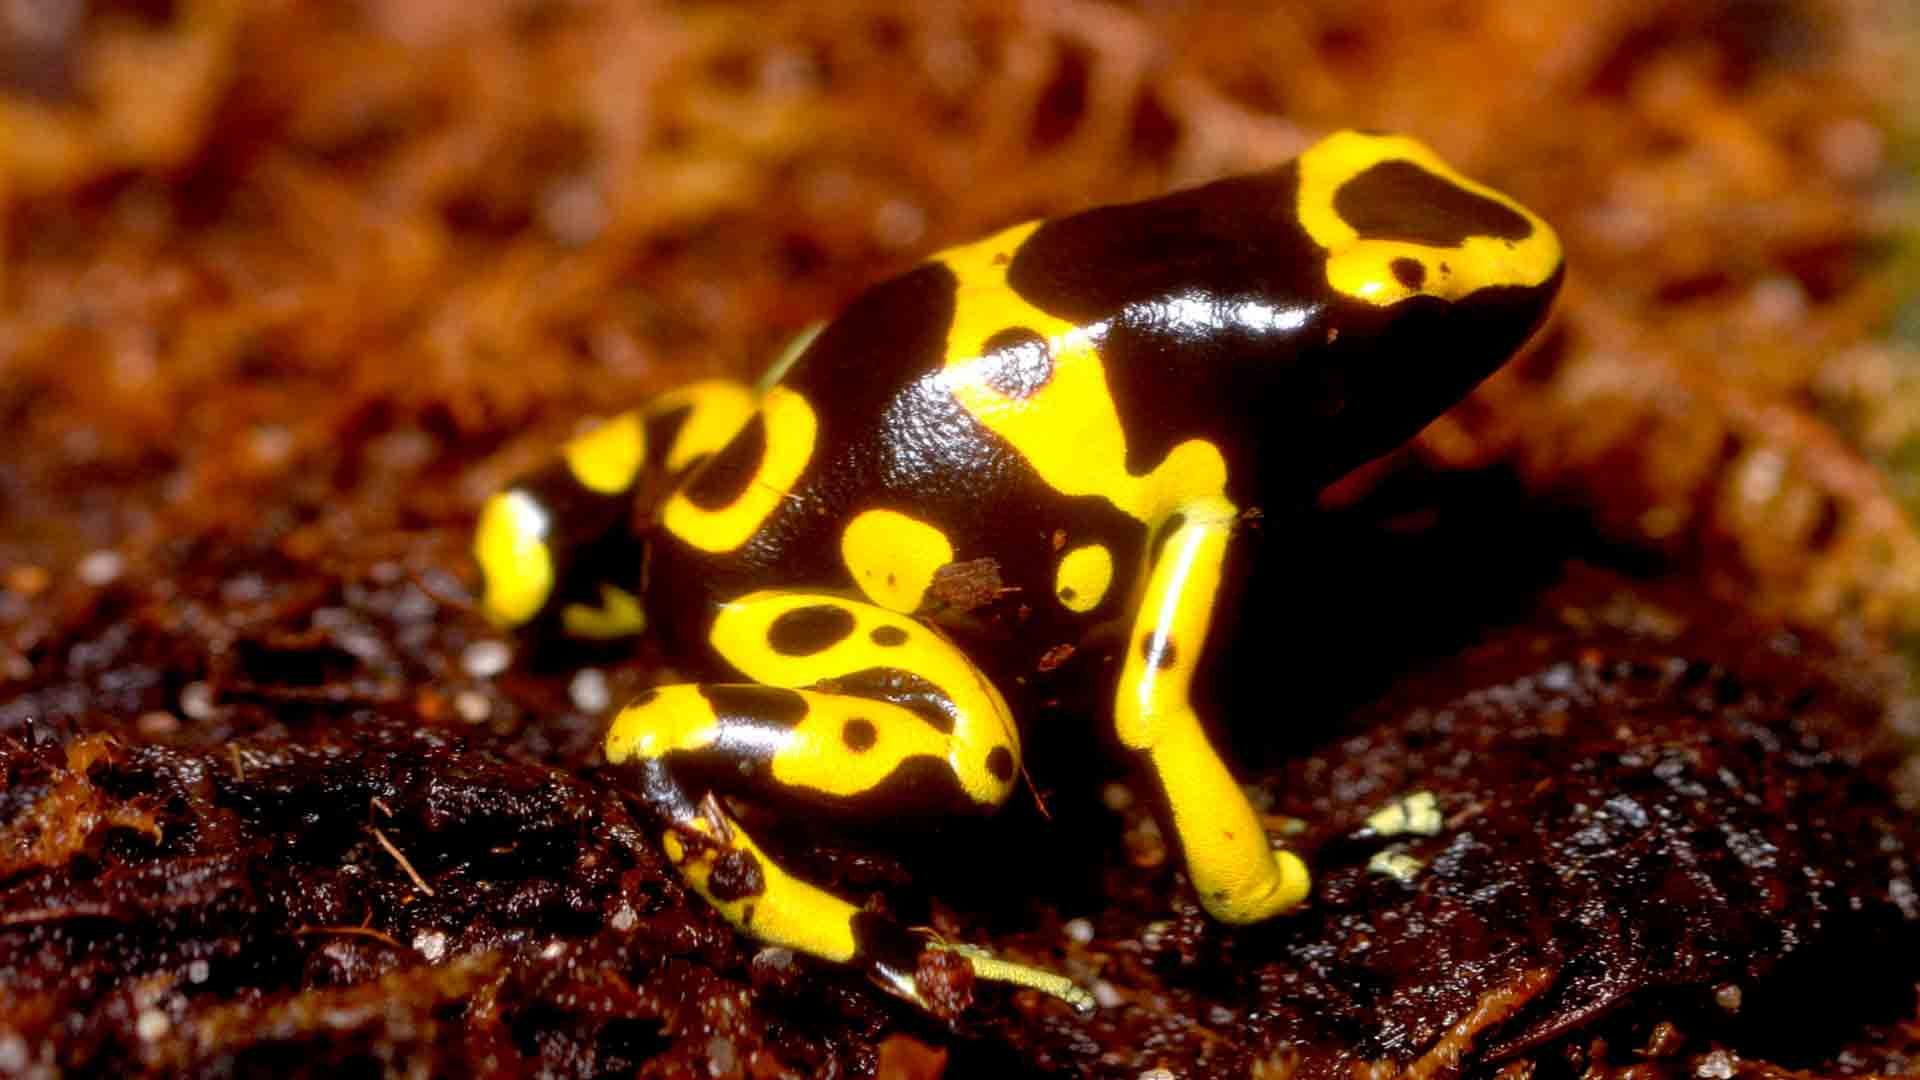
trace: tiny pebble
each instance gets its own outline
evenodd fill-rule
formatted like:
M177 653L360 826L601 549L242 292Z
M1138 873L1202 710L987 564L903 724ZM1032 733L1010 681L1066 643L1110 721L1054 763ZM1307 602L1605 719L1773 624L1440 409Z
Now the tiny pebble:
M76 568L76 575L82 583L90 587L99 588L110 584L120 576L124 569L124 559L118 552L104 549L89 553L80 560Z
M1070 940L1083 945L1091 942L1095 934L1095 928L1089 920L1084 918L1076 918L1067 922L1064 927L1066 935Z
M137 1035L143 1040L152 1041L162 1038L170 1031L171 1025L166 1015L157 1009L146 1009L139 1014L136 1026Z
M243 574L223 581L220 591L222 601L235 606L241 606L260 602L267 598L269 591L267 582L256 574Z
M1369 860L1367 868L1370 872L1393 878L1402 882L1409 882L1417 878L1426 865L1422 860L1406 852L1394 849L1386 849L1375 853Z
M1209 1009L1209 1022L1217 1027L1229 1024L1233 1021L1234 1017L1233 1011L1225 1006L1216 1004Z
M1109 783L1102 789L1102 799L1107 808L1117 813L1127 809L1133 804L1133 794L1127 786L1119 783Z
M437 962L445 955L447 947L447 936L443 931L429 930L418 933L412 941L412 947L430 962Z
M1781 452L1770 449L1755 449L1747 454L1743 463L1734 467L1736 492L1746 504L1756 506L1767 503L1779 492L1789 463Z
M1091 989L1098 1006L1105 1009L1115 1008L1123 1004L1124 1000L1117 988L1107 980L1094 980Z
M1145 1070L1139 1074L1138 1080L1177 1080L1176 1075L1169 1069L1162 1067Z
M556 959L564 955L566 951L566 944L561 941L554 941L546 946L541 953L542 958L551 960Z
M610 692L605 674L597 668L584 668L574 674L569 684L569 695L574 707L584 713L596 714L604 711L610 705Z
M384 560L374 564L368 571L368 577L377 584L384 585L392 585L397 583L405 577L404 567L397 562L390 560Z
M818 85L822 74L818 61L801 50L782 48L769 53L761 63L758 73L759 89L770 94L807 92Z
M794 963L795 955L792 950L784 947L770 947L761 950L756 957L756 961L768 968L778 971L784 971L792 967Z
M1719 1007L1728 1012L1736 1012L1740 1009L1743 1002L1743 993L1741 987L1736 984L1729 983L1719 986L1715 991L1714 998L1715 1002Z
M325 632L335 645L349 654L367 663L378 663L386 657L386 646L364 618L349 608L336 606L320 608L313 613L312 622L315 628Z
M491 710L491 705L485 695L473 690L465 690L455 695L453 702L456 711L463 720L470 724L479 724L487 719Z
M1693 1073L1702 1080L1730 1080L1735 1071L1733 1058L1726 1050L1715 1050L1699 1058Z
M187 979L194 984L204 984L210 977L210 964L205 959L196 959L189 964L187 971Z
M156 737L175 734L181 726L179 720L169 712L155 710L142 713L136 718L135 727L143 736Z
M709 1072L716 1077L729 1075L734 1071L736 1062L735 1047L731 1040L716 1035L710 1039L707 1045L708 1063Z
M637 924L637 913L630 905L623 903L613 914L610 921L611 925L615 930L624 932L633 929Z
M1816 152L1828 170L1843 179L1862 180L1871 178L1883 165L1885 154L1885 138L1878 126L1862 118L1852 117L1827 124L1815 137Z
M873 225L874 236L882 245L897 249L904 249L918 245L926 229L927 215L922 207L903 199L893 199L882 205L875 214Z
M408 470L424 464L435 453L437 445L432 436L417 428L406 428L392 431L371 440L366 447L367 454L375 460L395 470Z
M180 707L183 714L190 719L205 720L214 713L214 697L212 688L207 682L198 680L183 686L180 697Z
M462 656L463 670L472 677L484 679L493 677L506 670L511 662L511 651L504 642L489 640L472 643L464 650Z
M29 1061L30 1049L25 1040L18 1035L10 1032L0 1035L0 1074L12 1075L24 1072Z
M1421 790L1402 795L1369 816L1365 824L1377 835L1387 837L1410 833L1425 836L1434 836L1442 830L1443 822L1436 797L1433 792Z
M609 216L606 200L594 182L586 178L573 178L549 185L540 198L539 213L543 225L554 238L566 246L577 247L590 243L604 229Z
M266 467L282 466L290 456L295 444L293 433L283 426L269 424L256 427L249 433L247 449L255 464Z
M1782 327L1795 322L1803 317L1810 304L1806 291L1797 280L1789 276L1773 275L1756 282L1749 291L1747 301L1749 315L1757 325Z
M416 586L410 584L399 590L391 609L394 620L404 623L422 622L432 618L437 610L437 606L431 596Z
M1162 920L1150 923L1143 931L1140 940L1142 945L1149 950L1156 949L1163 941L1172 924L1167 921Z

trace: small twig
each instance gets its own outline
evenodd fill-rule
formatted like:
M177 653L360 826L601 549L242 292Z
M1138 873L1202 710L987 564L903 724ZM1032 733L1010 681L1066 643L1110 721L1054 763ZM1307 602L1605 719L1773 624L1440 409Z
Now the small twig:
M1480 1033L1497 1027L1540 993L1554 983L1556 972L1549 968L1522 969L1504 983L1482 992L1471 1009L1436 1040L1423 1055L1400 1072L1398 1080L1429 1080L1434 1077L1456 1073Z
M378 827L369 825L370 829L377 842L393 857L419 890L430 897L435 896L435 891L416 870L405 856L386 836Z
M386 686L370 688L363 684L332 684L320 687L271 686L251 683L235 683L227 687L223 696L231 700L302 704L337 707L341 708L385 704L400 700L401 694L397 688Z
M1051 822L1051 814L1045 800L1031 776L1023 759L1020 765L1020 773L1035 802L1037 808L1044 820Z
M364 926L322 926L302 925L293 931L294 936L307 936L319 934L333 934L368 937L382 942L396 948L403 948L407 947L391 936L379 930Z
M721 847L730 847L734 844L733 831L730 822L716 795L711 791L701 800L700 811L712 830L712 837Z
M0 913L0 926L17 926L61 922L89 918L123 922L130 921L114 907L104 903L87 903L60 907L47 907L27 909L12 912Z

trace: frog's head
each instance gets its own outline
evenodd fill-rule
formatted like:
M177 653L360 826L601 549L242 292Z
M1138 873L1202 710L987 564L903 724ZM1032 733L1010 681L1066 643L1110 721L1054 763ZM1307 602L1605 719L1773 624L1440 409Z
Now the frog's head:
M1019 304L983 308L981 338L1002 333L1005 315L1029 305L1043 314L1012 340L1026 341L1049 321L1092 330L1105 369L1098 374L1126 433L1128 468L1138 476L1190 438L1206 439L1226 451L1236 483L1253 490L1323 483L1412 436L1508 359L1542 322L1561 281L1560 241L1544 221L1508 197L1459 175L1422 144L1403 137L1341 132L1316 143L1291 163L1133 204L1100 208L1041 224L1007 257L999 240L964 251L958 276L977 285L1002 272ZM1066 380L1048 377L1046 394L1074 401Z
M1308 374L1328 470L1341 473L1409 438L1508 360L1543 322L1564 276L1561 245L1553 229L1521 204L1454 171L1427 147L1406 137L1341 132L1313 146L1298 159L1297 220L1314 244L1324 251L1325 340L1309 344Z

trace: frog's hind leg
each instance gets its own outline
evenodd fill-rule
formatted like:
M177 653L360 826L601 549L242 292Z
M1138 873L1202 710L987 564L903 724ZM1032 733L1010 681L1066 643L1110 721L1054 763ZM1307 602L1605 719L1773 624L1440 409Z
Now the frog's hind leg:
M568 441L555 459L513 482L486 502L474 538L474 551L484 576L482 608L495 624L512 628L551 623L575 637L618 637L641 632L646 624L637 599L645 549L635 526L650 508L640 504L702 458L715 452L746 424L754 408L754 395L745 385L727 380L711 380L688 385L614 418Z
M953 645L909 616L836 596L764 590L723 606L709 636L715 650L755 683L669 686L644 693L617 716L605 741L608 760L635 768L645 798L671 822L662 845L685 879L735 926L759 939L865 969L890 991L926 1007L914 976L925 953L942 951L965 959L977 977L1031 987L1089 1009L1092 998L1061 975L993 958L977 949L942 942L848 903L783 871L719 805L713 793L757 794L851 816L883 817L992 811L1012 793L1020 747L1007 705L988 680Z
M1210 743L1191 699L1191 688L1219 596L1223 562L1238 513L1227 499L1216 496L1191 501L1165 517L1128 643L1114 712L1120 742L1142 755L1164 793L1192 882L1204 907L1218 920L1236 924L1256 922L1292 909L1304 899L1311 881L1303 861L1292 852L1273 849L1258 815Z

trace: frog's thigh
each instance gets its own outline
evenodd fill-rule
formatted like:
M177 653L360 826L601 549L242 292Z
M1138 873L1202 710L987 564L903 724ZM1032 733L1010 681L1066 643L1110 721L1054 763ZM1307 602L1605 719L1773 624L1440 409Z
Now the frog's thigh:
M1161 545L1136 616L1120 680L1116 710L1117 733L1124 744L1143 755L1165 793L1190 874L1203 905L1214 917L1229 923L1251 923L1282 913L1301 903L1309 887L1309 876L1303 862L1289 851L1273 851L1257 814L1206 736L1191 700L1191 686L1218 599L1223 563L1237 510L1224 498L1212 497L1187 504L1171 515L1173 531Z
M766 796L779 804L815 807L853 817L929 816L995 808L1015 771L1013 751L1003 744L978 755L995 786L977 800L953 763L955 738L909 708L873 698L753 684L687 684L648 690L619 713L606 736L605 751L610 762L658 762L686 789L700 795L709 789Z
M819 737L785 763L793 777L818 770L819 783L870 791L890 810L895 800L883 798L888 769L897 761L931 781L934 760L945 765L946 783L968 805L986 810L999 806L1011 792L1020 761L1020 745L1010 709L992 682L954 644L912 617L877 605L826 594L794 590L762 590L724 605L711 629L710 644L721 657L752 680L775 687L806 688L822 696L827 722L805 726ZM909 715L921 721L918 730L905 722Z
M518 479L485 502L474 538L474 553L483 573L482 607L499 626L516 627L552 617L566 633L580 637L615 637L640 632L645 624L636 595L642 560L641 543L633 528L636 497L652 478L673 478L702 456L712 454L746 423L753 411L753 396L742 383L710 379L683 387L612 419L568 441L553 460Z

